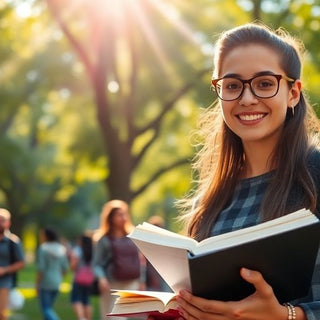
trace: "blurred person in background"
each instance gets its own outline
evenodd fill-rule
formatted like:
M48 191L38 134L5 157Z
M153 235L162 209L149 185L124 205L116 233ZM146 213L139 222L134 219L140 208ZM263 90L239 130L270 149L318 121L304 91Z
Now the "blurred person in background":
M96 243L94 249L93 263L95 275L98 279L98 283L100 294L100 316L101 320L105 320L107 313L111 312L114 301L116 297L110 294L110 289L127 289L136 290L141 288L140 269L141 268L140 257L138 250L132 241L126 236L132 230L133 226L131 222L128 205L124 201L118 200L111 200L104 205L101 215L100 226L93 236Z
M36 266L37 269L36 284L37 293L39 298L40 305L44 320L58 320L59 318L53 308L53 306L59 292L59 288L64 276L69 268L69 265L66 252L66 248L59 242L59 238L55 231L49 228L46 228L40 231L40 240L41 244L38 250Z
M72 249L70 255L70 268L75 274L72 285L71 296L71 303L78 320L92 320L92 307L90 303L90 297L92 281L90 279L84 283L77 278L77 274L79 275L81 270L85 270L81 268L85 268L88 273L87 276L91 278L91 272L92 256L93 252L92 247L92 239L90 235L82 234L79 239L79 244ZM93 273L92 275L92 279L93 281Z
M9 229L11 225L11 215L9 211L3 208L0 208L0 320L7 320L7 308L8 306L10 289L12 289L15 285L15 275L17 271L23 268L25 264L24 259L24 255L22 246L20 241L18 237L10 233Z

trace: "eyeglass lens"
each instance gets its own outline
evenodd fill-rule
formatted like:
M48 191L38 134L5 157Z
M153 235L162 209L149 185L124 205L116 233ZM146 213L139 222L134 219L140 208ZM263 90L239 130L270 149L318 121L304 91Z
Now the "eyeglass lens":
M279 85L279 80L276 76L272 75L263 75L252 78L250 81L246 81L235 78L224 78L217 81L215 86L218 95L221 99L226 100L234 100L239 98L242 94L244 90L244 82L248 82L250 86L252 93L256 96L262 98L268 98L273 96L277 94Z

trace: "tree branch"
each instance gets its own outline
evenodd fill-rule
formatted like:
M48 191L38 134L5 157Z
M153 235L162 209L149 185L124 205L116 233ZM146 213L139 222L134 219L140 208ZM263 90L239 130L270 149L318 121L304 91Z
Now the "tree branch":
M127 26L127 34L131 63L130 86L130 90L125 99L125 103L126 111L127 117L126 115L128 130L128 145L132 145L137 134L136 132L136 128L134 125L134 115L136 111L137 106L136 99L136 92L138 72L138 56L136 50L134 39L133 30L134 30L130 15L128 15Z
M254 0L252 1L253 7L252 15L253 19L254 20L260 20L261 18L261 6L262 0Z
M27 85L24 90L21 94L17 96L16 94L15 99L16 100L12 103L12 107L10 109L11 113L7 116L5 120L0 126L0 134L5 135L8 130L13 122L15 117L18 113L18 111L20 107L34 92L36 87L36 83L31 84L33 85ZM0 98L7 99L6 96L2 97ZM8 95L12 95L14 94L9 92Z
M47 0L48 7L53 16L59 25L64 34L79 56L84 65L87 70L88 74L92 81L94 80L95 73L94 72L94 67L89 58L83 47L76 39L73 35L70 30L67 26L65 22L62 18L60 14L59 10L54 3L54 0Z
M195 81L193 81L185 85L177 91L171 99L165 103L160 114L155 119L139 130L137 135L140 135L151 129L158 130L160 126L161 122L164 117L174 106L177 101L191 89L192 89L195 83ZM197 80L209 71L210 69L206 68L198 72L196 76L195 77Z
M190 158L183 158L167 166L160 169L151 176L149 180L132 193L132 198L134 198L136 197L143 192L157 179L162 175L170 170L174 169L176 167L186 164L190 162Z
M161 130L155 130L154 134L150 140L145 144L137 156L133 157L132 166L132 170L134 170L140 162L143 157L149 149L153 144L156 139L158 138L160 131Z
M141 151L134 159L132 165L134 169L152 145L155 140L159 136L161 123L163 118L174 106L176 102L194 86L194 82L190 82L180 89L176 93L168 102L164 104L162 111L157 118L152 121L143 128L139 130L136 136L140 135L144 133L148 130L153 130L154 134L152 138L145 144ZM197 79L207 73L210 69L204 69L199 71L195 79Z

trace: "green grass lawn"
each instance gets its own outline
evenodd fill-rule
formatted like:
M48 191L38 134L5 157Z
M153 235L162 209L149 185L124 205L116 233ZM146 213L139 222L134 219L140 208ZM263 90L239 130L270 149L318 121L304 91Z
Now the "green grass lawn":
M33 264L29 264L27 267L20 271L18 277L18 287L21 291L25 298L25 303L23 308L19 310L15 311L10 314L9 320L41 320L42 318L39 306L38 298L37 298L34 286L36 273L35 268ZM60 293L56 301L54 308L59 316L61 320L77 320L73 312L70 302L70 291L72 275L68 273L65 278L63 283L61 287ZM98 297L92 297L91 301L93 306L94 312L94 320L99 320L98 313Z

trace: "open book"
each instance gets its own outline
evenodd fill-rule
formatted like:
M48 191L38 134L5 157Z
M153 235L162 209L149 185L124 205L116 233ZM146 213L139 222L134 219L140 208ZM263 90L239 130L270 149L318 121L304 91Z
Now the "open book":
M242 279L240 275L241 267L260 271L266 280L272 287L279 302L286 302L306 295L310 286L320 240L320 226L319 219L308 210L303 209L292 213L254 226L208 238L200 242L185 236L145 223L139 225L128 235L176 294L181 289L188 289L195 295L210 299L227 301L243 299L254 292L254 287Z
M148 316L156 316L157 320L165 320L176 319L179 315L178 311L176 310L177 304L175 299L176 295L175 293L165 292L143 291L127 290L115 290L112 294L119 296L116 301L113 308L112 313L118 316L128 317L128 316L137 318L141 317L145 318Z

